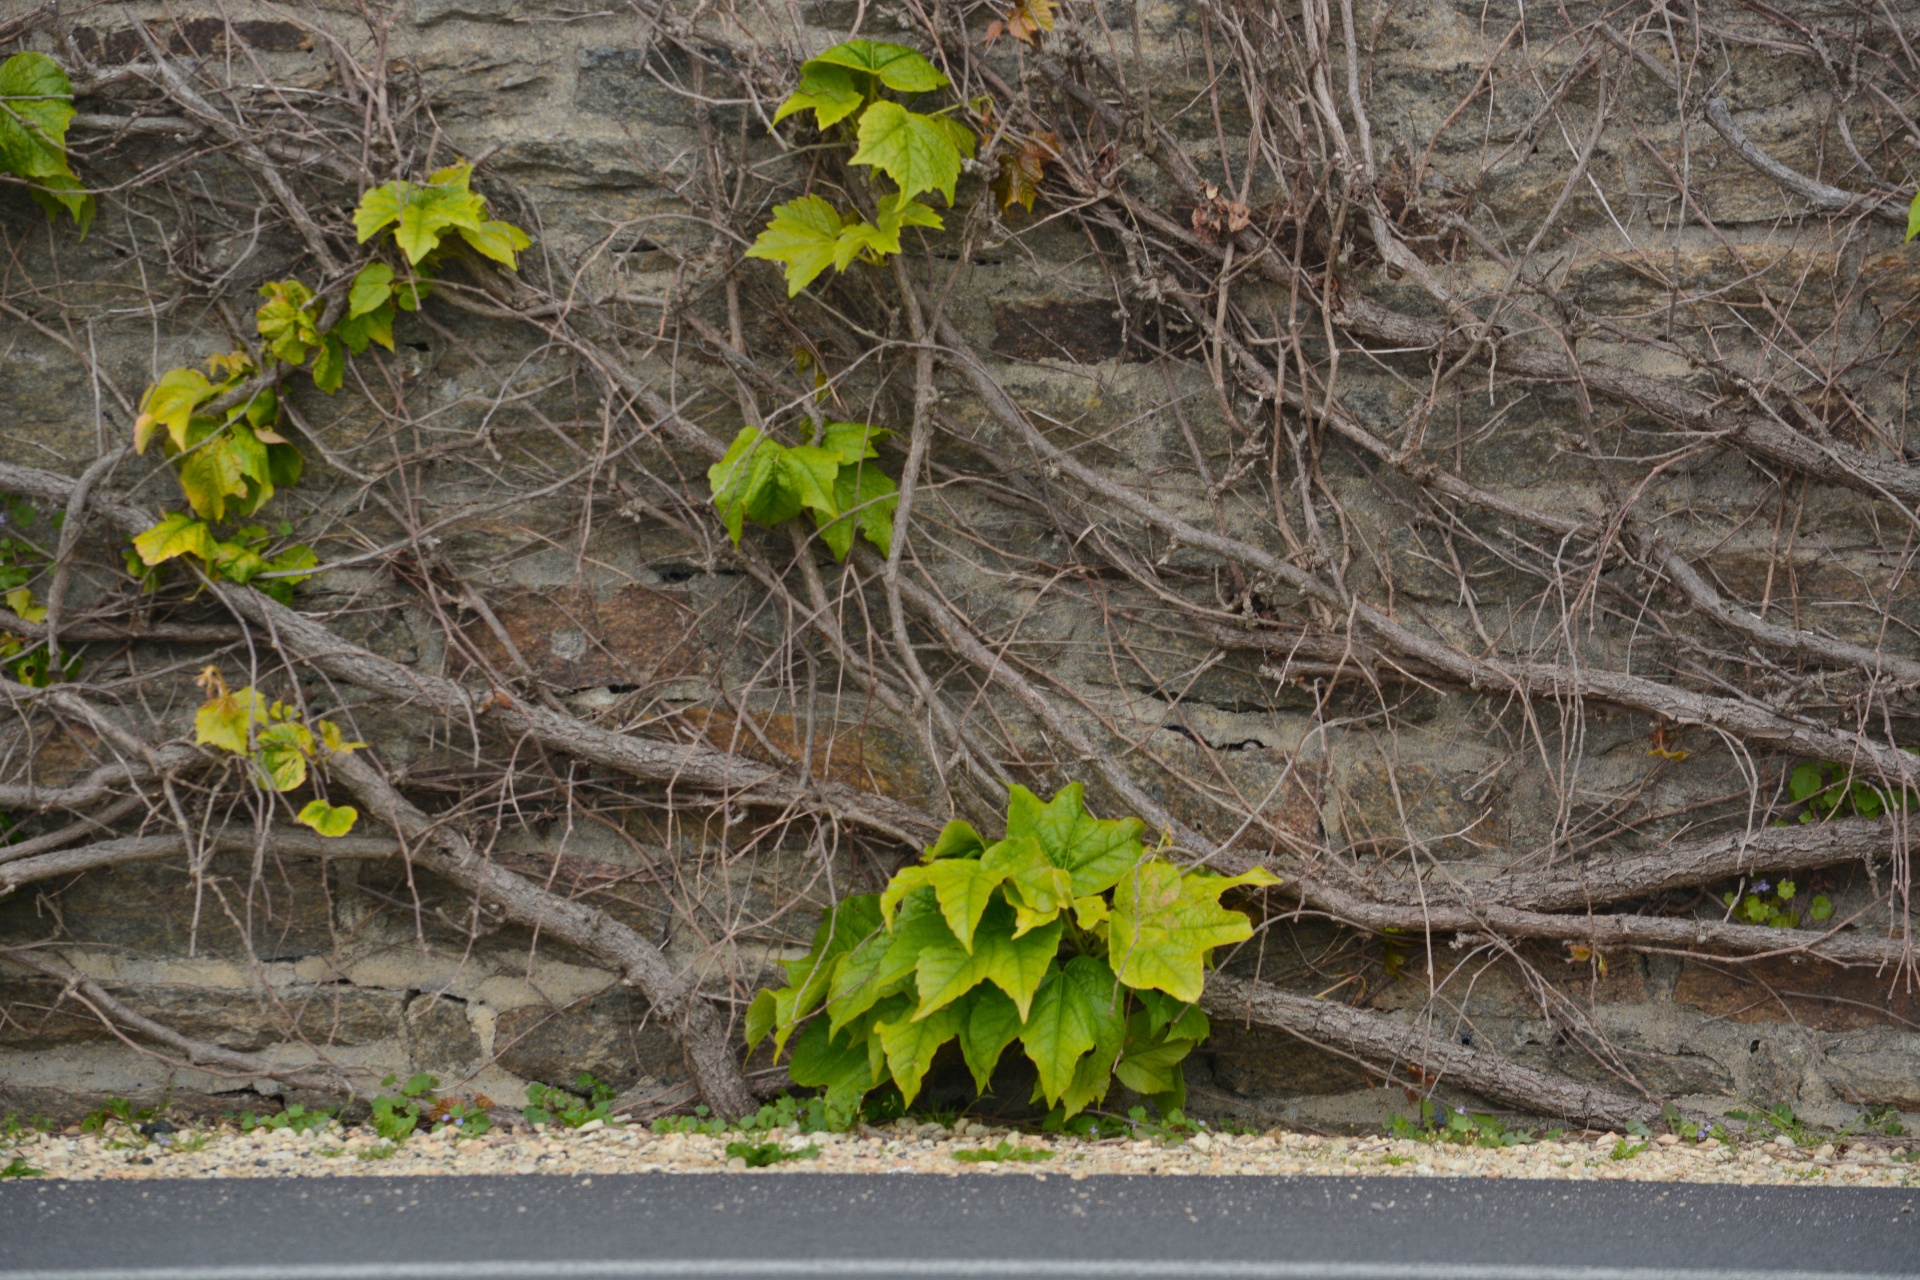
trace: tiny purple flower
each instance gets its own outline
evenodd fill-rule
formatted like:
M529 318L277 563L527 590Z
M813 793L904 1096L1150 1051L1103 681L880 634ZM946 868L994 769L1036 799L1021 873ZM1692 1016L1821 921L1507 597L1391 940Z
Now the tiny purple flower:
M1763 879L1755 884L1755 891L1762 894L1769 892L1771 888L1770 882Z

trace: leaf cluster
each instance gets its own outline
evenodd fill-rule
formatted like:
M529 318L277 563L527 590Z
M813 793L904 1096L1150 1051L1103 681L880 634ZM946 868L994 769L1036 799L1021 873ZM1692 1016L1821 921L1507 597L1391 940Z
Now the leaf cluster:
M1400 1115L1390 1118L1387 1125L1388 1132L1395 1137L1436 1144L1442 1143L1496 1149L1530 1144L1536 1140L1531 1130L1508 1127L1499 1117L1486 1113L1468 1113L1464 1109L1437 1107L1430 1099L1421 1099L1419 1122Z
M581 1072L574 1083L578 1094L537 1082L527 1085L528 1104L522 1113L530 1124L556 1124L571 1129L576 1129L594 1120L607 1120L617 1090L597 1080L591 1073Z
M1743 895L1739 890L1728 890L1722 896L1722 901L1735 920L1775 928L1798 928L1802 919L1798 902L1799 886L1790 879L1769 880L1762 877ZM1806 904L1806 919L1816 923L1827 921L1833 913L1832 901L1824 894L1814 894Z
M0 64L0 171L25 181L32 196L51 217L65 208L84 236L94 216L97 203L71 170L66 131L75 113L71 81L63 69L48 56L35 52L20 52Z
M729 1159L742 1159L748 1168L765 1168L781 1163L817 1158L821 1150L818 1144L807 1144L801 1147L787 1147L775 1141L752 1142L736 1141L726 1144L725 1153Z
M953 1159L965 1163L1011 1162L1015 1163L1044 1161L1052 1158L1053 1153L1043 1148L1016 1147L1010 1141L1002 1140L995 1147L966 1149L953 1152Z
M1791 800L1805 805L1797 820L1804 824L1839 817L1877 818L1894 811L1908 812L1920 803L1920 798L1910 789L1894 791L1875 785L1860 777L1848 765L1827 761L1807 761L1797 765L1789 776L1788 790Z
M712 497L733 542L738 545L746 520L770 528L805 513L811 515L823 541L840 561L848 556L856 530L884 553L891 546L897 491L895 483L872 460L879 458L873 442L890 433L861 423L827 422L814 445L786 446L750 426L741 428L721 460L708 469Z
M437 1078L427 1073L418 1073L409 1078L397 1095L379 1095L370 1101L370 1122L377 1135L386 1142L394 1144L404 1143L416 1131L423 1114L422 1099L426 1099L439 1085ZM391 1088L398 1078L394 1073L382 1079L382 1088Z
M318 1132L332 1123L335 1117L335 1111L321 1108L310 1109L298 1102L287 1104L283 1111L260 1116L250 1110L240 1113L238 1124L243 1134L261 1130L272 1132L289 1131L299 1134Z
M284 794L307 783L310 765L320 760L323 753L345 755L367 744L348 740L335 722L319 718L310 729L299 717L298 709L278 700L270 701L250 686L230 690L217 666L205 667L196 681L208 697L195 714L195 742L250 759L256 781L264 788ZM335 806L317 797L301 808L295 819L325 837L341 837L350 832L359 814L353 806Z
M15 615L30 623L44 623L48 608L38 602L28 582L51 562L51 556L22 533L11 536L0 536L0 598ZM47 687L55 681L75 679L84 663L77 653L52 654L46 644L8 633L0 633L0 670L19 684L37 688ZM8 497L0 523L24 531L36 522L39 516L29 502ZM64 513L56 512L51 522L57 530L63 522Z
M797 295L830 266L844 272L855 260L877 265L901 249L900 236L906 227L943 228L941 215L914 197L939 190L951 208L963 162L976 154L977 138L973 131L942 113L917 113L885 93L912 95L946 88L951 81L917 52L902 45L856 39L838 44L803 64L799 86L776 110L775 123L810 110L820 133L852 138L857 147L848 162L886 174L896 189L878 193L871 222L857 212L844 212L816 194L775 206L772 220L748 250L747 257L782 263L790 296Z
M272 387L264 385L242 394L258 372L250 356L239 352L209 358L205 372L189 365L168 371L145 392L134 429L136 451L143 453L156 442L173 466L191 513L172 513L134 539L127 567L137 578L150 579L152 569L180 557L191 557L208 577L244 585L271 572L261 585L271 597L290 604L292 589L318 561L310 547L296 544L273 550L274 535L261 525L244 525L223 538L214 530L214 523L253 514L281 488L297 483L305 466L300 450L278 432L279 400ZM280 539L292 531L283 524Z
M1170 1107L1185 1097L1181 1062L1210 1031L1206 1015L1195 1006L1214 949L1252 936L1247 915L1221 906L1220 895L1233 886L1278 883L1261 868L1233 878L1182 869L1144 850L1139 819L1099 820L1087 812L1077 782L1045 802L1017 784L1011 789L1006 838L990 845L965 821L950 822L921 862L897 872L882 894L848 897L825 914L807 957L787 962L788 986L759 993L748 1011L749 1048L771 1035L777 1057L797 1033L788 1067L796 1084L823 1089L830 1103L849 1108L889 1082L911 1106L939 1049L955 1041L978 1090L986 1092L1001 1055L1017 1042L1038 1071L1033 1096L1068 1118L1103 1100L1115 1080Z

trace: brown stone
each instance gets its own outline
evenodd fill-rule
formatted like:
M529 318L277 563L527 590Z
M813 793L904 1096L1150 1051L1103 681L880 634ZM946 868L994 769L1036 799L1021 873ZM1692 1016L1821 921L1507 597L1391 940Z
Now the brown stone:
M682 713L716 748L770 764L799 762L805 754L812 776L911 802L927 795L923 765L906 736L876 724L815 724L809 752L802 749L807 737L803 720L785 713L759 714L748 723L729 709L695 707Z
M674 596L637 585L629 585L607 592L573 588L526 594L494 604L495 615L526 663L543 682L565 689L641 686L658 681L697 676L706 664L694 634L695 611ZM469 624L468 635L504 675L517 671L493 631L477 619Z
M1119 358L1126 349L1125 329L1114 315L1115 305L1112 301L1072 302L1052 301L991 304L996 337L991 350L1014 359L1097 363Z
M293 23L258 20L228 22L214 17L182 20L171 27L154 32L157 41L170 53L186 56L211 56L229 52L239 45L265 52L291 52L312 50L313 37ZM137 60L147 49L138 32L132 27L102 32L88 26L75 29L76 42L91 61L108 65L120 65Z
M280 991L270 1003L245 990L153 984L107 984L107 991L130 1008L186 1036L235 1051L258 1052L291 1039L303 1039L317 1046L368 1044L391 1036L398 1026L399 1001L394 995L340 984ZM61 997L65 984L36 976L0 979L0 1045L40 1049L60 1044L113 1039L113 1035L83 1003Z
M1743 965L1687 961L1674 990L1673 1000L1738 1023L1788 1022L1828 1032L1920 1022L1920 991L1911 990L1889 973L1881 975L1866 969L1850 969L1802 957L1782 957Z
M1201 1049L1211 1061L1214 1078L1219 1084L1241 1097L1275 1098L1346 1093L1374 1082L1360 1066L1272 1028L1243 1025L1215 1018L1212 1033Z

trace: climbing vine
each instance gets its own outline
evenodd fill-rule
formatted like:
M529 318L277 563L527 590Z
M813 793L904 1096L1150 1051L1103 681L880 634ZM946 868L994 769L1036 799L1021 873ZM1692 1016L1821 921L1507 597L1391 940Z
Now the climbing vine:
M0 64L0 171L25 181L33 198L52 216L64 208L84 236L94 217L97 202L72 171L66 138L74 113L72 84L66 72L48 56L32 51L15 54Z

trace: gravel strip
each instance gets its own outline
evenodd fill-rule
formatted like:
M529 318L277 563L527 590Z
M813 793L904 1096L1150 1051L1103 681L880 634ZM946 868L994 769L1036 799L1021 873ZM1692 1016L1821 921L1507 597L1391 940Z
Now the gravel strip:
M924 1173L1082 1178L1094 1174L1458 1177L1911 1187L1920 1184L1920 1147L1760 1144L1628 1139L1624 1149L1617 1134L1571 1136L1497 1150L1380 1137L1332 1138L1280 1131L1256 1135L1206 1134L1177 1143L1125 1138L1099 1141L1027 1133L964 1122L960 1130L908 1123L851 1134L798 1134L789 1129L746 1138L795 1151L817 1145L819 1153L774 1165L767 1173ZM495 1133L469 1140L422 1134L394 1148L365 1130L334 1125L307 1135L211 1128L144 1139L118 1128L107 1134L29 1134L0 1144L0 1169L16 1156L48 1178L89 1179L516 1174L592 1175L645 1172L706 1173L745 1169L745 1160L727 1156L728 1137L670 1134L593 1122L580 1131ZM1045 1159L964 1162L955 1153L998 1149L1005 1142L1011 1151L1047 1152Z

